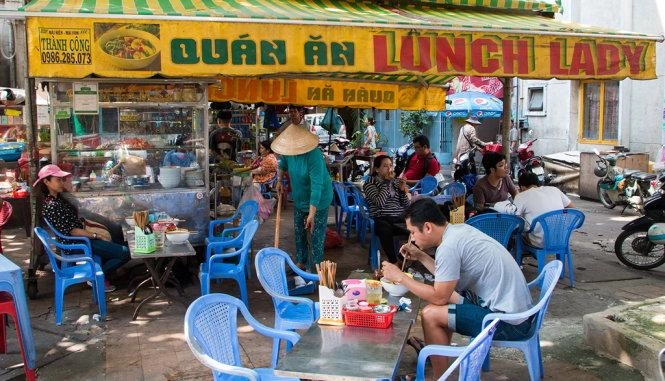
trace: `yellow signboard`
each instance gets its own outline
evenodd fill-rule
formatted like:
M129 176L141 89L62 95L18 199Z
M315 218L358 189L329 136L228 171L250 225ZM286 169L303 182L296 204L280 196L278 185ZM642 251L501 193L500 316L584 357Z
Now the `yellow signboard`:
M393 109L438 111L445 108L445 89L438 87L425 88L421 87L374 83L360 83L341 81L281 79L263 79L247 77L225 77L217 84L209 86L209 101L233 101L241 103L294 104L306 106L318 106L363 108L374 107L380 109Z
M426 81L429 76L462 75L532 78L621 78L648 79L655 78L655 40L624 40L607 36L592 38L511 33L405 29L368 27L177 21L120 21L115 19L49 18L28 18L29 50L29 74L36 77L83 77L93 74L109 77L136 78L158 74L176 77L248 76L304 73L331 76L338 74L377 74L406 82Z

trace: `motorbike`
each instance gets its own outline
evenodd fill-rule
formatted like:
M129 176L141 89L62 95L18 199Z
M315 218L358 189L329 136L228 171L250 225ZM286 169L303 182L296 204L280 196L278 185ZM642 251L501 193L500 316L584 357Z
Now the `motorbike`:
M534 173L538 178L540 184L547 184L549 177L545 175L542 157L535 155L532 147L533 143L538 140L534 138L520 144L516 150L517 156L517 162L513 172L516 177L515 180L517 180L525 173Z
M601 179L597 182L597 191L599 199L606 208L612 209L618 205L624 205L624 210L629 207L644 215L644 198L651 196L656 192L657 184L656 175L635 170L627 170L616 166L617 159L623 155L612 154L606 155L601 155L596 148L594 152L598 158L594 170L594 174Z
M661 174L659 180L660 184L660 188L656 190L655 194L644 201L644 215L628 223L622 227L622 231L616 239L614 248L617 258L624 264L635 269L646 270L654 268L665 263L665 196L662 188L665 181L665 175Z
M392 152L393 156L395 159L395 176L399 176L403 172L406 167L408 160L410 156L413 151L413 143L408 143L399 147L396 151Z

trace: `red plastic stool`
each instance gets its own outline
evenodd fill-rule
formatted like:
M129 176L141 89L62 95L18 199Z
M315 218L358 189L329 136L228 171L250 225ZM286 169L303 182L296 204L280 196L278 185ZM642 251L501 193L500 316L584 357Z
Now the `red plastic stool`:
M2 227L7 223L12 214L12 207L10 203L1 199L0 200L0 236L2 231ZM0 238L0 254L3 253L1 237Z
M13 319L16 328L18 341L20 348L25 370L26 380L31 381L36 380L36 371L33 369L28 369L21 337L21 334L13 298L8 292L0 292L0 353L6 353L6 315L10 315Z

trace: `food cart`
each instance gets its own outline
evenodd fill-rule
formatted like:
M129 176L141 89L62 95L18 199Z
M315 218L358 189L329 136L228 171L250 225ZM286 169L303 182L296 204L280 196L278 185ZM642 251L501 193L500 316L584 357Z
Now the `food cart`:
M208 133L206 83L187 81L173 81L138 80L130 82L100 79L92 81L49 80L53 110L51 128L53 162L72 174L72 191L80 208L120 222L137 210L150 210L156 215L161 213L182 221L181 226L191 230L190 242L200 245L205 239L209 219L207 139ZM165 156L179 153L189 159L178 169L164 163Z

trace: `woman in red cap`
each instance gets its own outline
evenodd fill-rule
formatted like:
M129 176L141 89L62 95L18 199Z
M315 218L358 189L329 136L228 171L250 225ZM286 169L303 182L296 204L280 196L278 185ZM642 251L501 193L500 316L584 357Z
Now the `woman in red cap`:
M116 242L110 242L100 239L97 235L86 230L83 218L79 217L77 208L65 199L61 194L66 191L65 180L71 174L62 170L55 164L45 165L39 172L37 181L32 185L38 193L43 196L42 215L56 230L65 235L80 237L86 237L90 239L93 255L101 258L101 267L103 272L107 276L130 260L129 247ZM115 291L115 286L111 285L107 279L105 283L106 292ZM64 240L59 240L64 244L75 243Z

